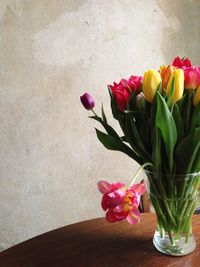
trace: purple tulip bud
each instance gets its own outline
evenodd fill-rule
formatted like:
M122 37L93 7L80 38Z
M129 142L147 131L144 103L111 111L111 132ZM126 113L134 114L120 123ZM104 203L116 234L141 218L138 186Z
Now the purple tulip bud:
M94 108L95 104L94 99L89 95L91 94L86 93L81 96L80 97L80 98L82 105L86 108L84 109L90 110Z

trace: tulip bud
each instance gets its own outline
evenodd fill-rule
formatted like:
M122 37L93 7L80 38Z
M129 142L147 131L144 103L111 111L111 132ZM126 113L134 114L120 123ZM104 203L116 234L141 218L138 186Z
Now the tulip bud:
M175 68L173 66L169 65L167 67L165 66L161 67L160 72L162 80L162 89L165 90L166 90L168 82L169 82L169 80L173 73Z
M199 103L200 99L200 85L199 85L195 93L193 101L193 105L195 106Z
M185 89L189 90L196 89L200 84L200 69L197 67L189 67L184 69L185 83Z
M144 73L143 82L143 87L142 89L146 100L152 103L159 85L160 85L161 81L161 77L158 71L154 70L150 70Z
M145 109L146 101L144 97L144 95L141 91L141 93L137 95L135 101L136 101L136 105L137 109L141 111Z
M80 97L81 102L85 109L90 110L94 108L95 104L94 99L89 95L91 94L86 93L81 96Z
M184 73L182 69L175 69L169 80L168 84L167 85L166 92L167 96L169 96L172 89L172 84L174 78L174 87L173 98L173 102L176 102L182 98L184 90Z

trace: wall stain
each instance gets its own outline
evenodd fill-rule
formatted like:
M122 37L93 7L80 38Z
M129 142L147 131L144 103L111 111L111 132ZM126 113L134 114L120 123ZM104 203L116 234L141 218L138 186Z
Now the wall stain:
M169 26L163 28L162 32L161 49L166 62L170 62L177 55L189 57L192 61L193 64L199 64L200 60L200 48L199 44L200 40L200 28L196 26L200 24L200 15L199 17L200 9L200 0L190 0L192 1L184 0L176 0L178 1L170 0L167 1L163 0L156 0L158 5L169 22Z
M82 5L87 3L87 1L78 0L74 1L70 0L53 0L33 1L35 2L23 0L21 1L11 0L7 0L9 1L0 4L1 11L0 14L0 20L6 20L8 8L14 17L21 19L20 20L23 25L23 30L34 32L43 29L47 25L53 22L60 16L66 13L77 12ZM45 9L45 14L44 12Z

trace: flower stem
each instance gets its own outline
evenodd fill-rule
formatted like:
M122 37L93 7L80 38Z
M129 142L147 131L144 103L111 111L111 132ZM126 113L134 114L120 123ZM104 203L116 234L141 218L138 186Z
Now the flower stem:
M142 170L147 166L153 166L153 164L149 162L144 164L143 164L138 170L132 181L129 186L130 187L134 184L139 175L141 171Z
M91 110L96 117L98 117L97 113L92 109Z

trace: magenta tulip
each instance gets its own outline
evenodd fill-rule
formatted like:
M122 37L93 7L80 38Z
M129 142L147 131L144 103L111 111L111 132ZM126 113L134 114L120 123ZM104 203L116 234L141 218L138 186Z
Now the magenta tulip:
M199 67L186 67L188 68L183 68L184 72L184 76L185 78L184 83L185 89L192 90L192 89L196 89L200 84L200 71Z
M94 108L95 104L94 100L90 95L89 93L85 93L81 96L80 97L81 102L85 109L90 110Z
M103 180L98 182L98 187L99 191L103 194L102 201L102 207L106 212L106 219L112 223L124 220L126 219L130 224L135 224L139 223L140 219L140 213L138 208L140 200L140 196L145 193L146 189L144 184L135 184L127 188L126 188L124 183L110 183Z
M124 79L120 79L122 80L118 83L114 82L114 84L108 86L111 88L116 104L117 107L119 111L124 112L124 110L126 110L129 97L131 93L131 92L135 92L137 94L141 91L142 81L142 77L140 76L134 76L132 75L128 80Z

